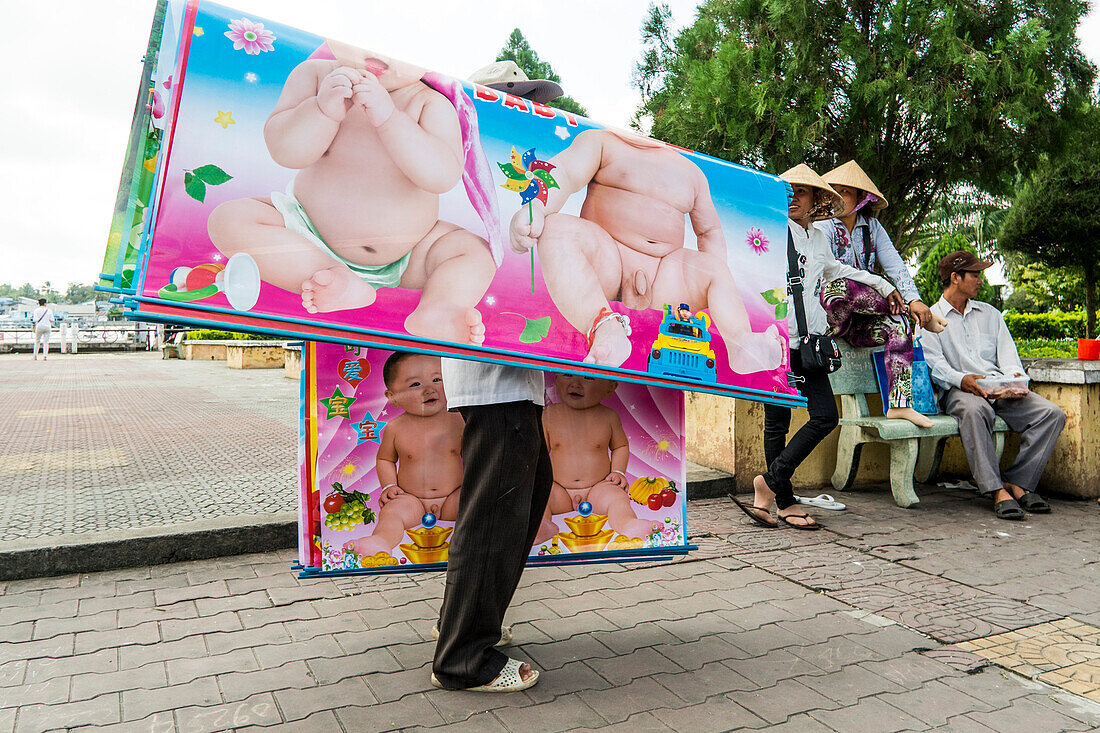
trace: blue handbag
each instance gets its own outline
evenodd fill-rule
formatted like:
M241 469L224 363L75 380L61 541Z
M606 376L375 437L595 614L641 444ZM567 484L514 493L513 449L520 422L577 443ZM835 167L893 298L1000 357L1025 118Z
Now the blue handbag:
M929 367L924 358L923 349L920 344L920 336L915 339L913 350L914 354L912 368L912 391L913 409L919 413L930 416L939 415L939 409L934 390ZM882 401L884 413L889 406L889 387L888 378L885 366L885 353L883 349L872 352L876 376Z

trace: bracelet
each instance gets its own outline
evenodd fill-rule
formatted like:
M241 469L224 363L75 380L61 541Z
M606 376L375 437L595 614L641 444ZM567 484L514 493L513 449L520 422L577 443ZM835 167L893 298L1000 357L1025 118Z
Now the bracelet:
M626 474L622 471L616 470L613 469L612 472L620 474L624 479L626 478Z
M588 332L586 339L588 348L591 349L595 334L599 327L608 321L615 320L619 322L622 326L626 336L630 336L632 331L630 325L629 317L623 314L612 311L607 308L602 308L593 323L593 325Z
M384 492L386 490L397 486L397 484L393 483L390 484L385 486L384 486L379 489L380 492Z

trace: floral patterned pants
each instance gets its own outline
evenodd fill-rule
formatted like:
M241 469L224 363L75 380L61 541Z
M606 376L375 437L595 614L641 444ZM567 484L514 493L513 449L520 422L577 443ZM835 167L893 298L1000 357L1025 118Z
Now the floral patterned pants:
M888 300L870 286L847 279L839 279L826 284L819 297L826 312L831 334L842 338L856 348L885 347L885 363L889 384L889 407L912 407L913 334L908 317L891 315Z

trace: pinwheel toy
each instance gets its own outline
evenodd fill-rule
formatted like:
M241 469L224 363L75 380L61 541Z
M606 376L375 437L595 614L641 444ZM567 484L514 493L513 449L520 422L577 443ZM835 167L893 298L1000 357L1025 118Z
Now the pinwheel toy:
M502 187L520 194L521 204L527 204L529 213L529 222L533 220L531 202L537 198L545 207L547 203L549 189L559 187L550 172L555 166L547 162L536 158L534 147L520 155L513 145L509 163L497 163L507 179ZM534 250L531 249L531 289L534 293Z

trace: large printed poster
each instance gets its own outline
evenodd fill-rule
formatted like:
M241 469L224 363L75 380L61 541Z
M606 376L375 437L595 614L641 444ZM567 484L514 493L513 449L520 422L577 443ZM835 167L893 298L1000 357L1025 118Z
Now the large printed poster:
M168 79L171 127L159 149L155 214L145 217L136 314L323 339L387 345L575 371L792 404L801 401L787 383L785 260L787 186L777 178L405 63L398 59L203 2L190 2L182 16L175 73Z
M303 352L302 540L300 561L307 574L337 572L384 572L437 568L446 562L458 506L462 499L462 415L448 409L438 356L309 342ZM661 556L687 552L685 517L684 401L682 392L579 375L545 373L547 403L542 420L555 475L548 509L530 553L532 563Z

